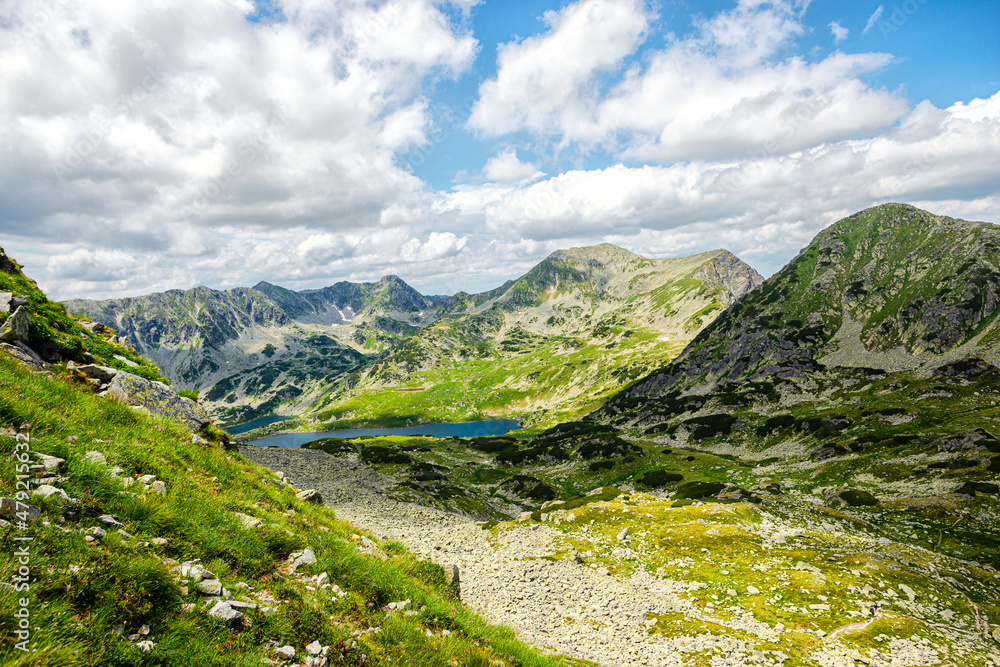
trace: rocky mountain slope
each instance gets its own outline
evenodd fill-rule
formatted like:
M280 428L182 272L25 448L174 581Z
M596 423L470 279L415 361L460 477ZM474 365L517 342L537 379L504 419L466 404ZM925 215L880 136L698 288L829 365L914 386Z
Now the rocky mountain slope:
M889 204L859 212L826 229L786 267L708 326L674 363L629 389L629 396L657 396L671 390L698 387L701 393L723 383L766 377L800 377L827 367L868 367L927 375L941 363L977 357L995 365L1000 361L1000 327L996 324L1000 299L1000 228L993 224L962 221L932 214L907 205Z
M323 289L297 292L263 282L253 287L219 291L200 286L186 291L176 290L130 298L99 301L67 300L66 308L121 331L139 352L156 362L178 386L201 391L203 401L217 417L233 422L272 412L280 402L307 402L327 380L364 362L366 358L426 324L436 312L434 303L393 275L374 283L339 283Z
M363 284L342 282L323 289L294 291L263 282L253 287L219 291L203 287L118 300L66 302L66 307L119 330L181 387L200 389L202 401L217 418L231 424L274 412L295 413L307 410L325 421L395 420L414 423L513 414L551 423L561 415L576 415L596 407L611 391L673 357L697 331L741 295L763 281L759 274L725 250L678 259L653 261L609 244L558 251L520 278L486 293L426 298L394 276Z
M760 275L726 250L719 250L677 259L651 260L607 243L597 246L557 251L517 280L482 294L460 293L442 302L440 319L389 349L378 359L354 371L314 406L320 419L353 421L392 417L415 420L462 420L493 416L515 416L529 423L551 423L585 413L597 406L611 393L671 358L719 313L762 281Z

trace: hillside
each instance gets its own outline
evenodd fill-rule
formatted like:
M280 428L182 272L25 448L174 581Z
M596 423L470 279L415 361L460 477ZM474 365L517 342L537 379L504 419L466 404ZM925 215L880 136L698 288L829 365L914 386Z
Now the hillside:
M944 362L977 357L995 365L1000 361L997 320L1000 290L1000 228L993 224L962 221L932 214L906 205L888 204L857 213L825 229L794 260L704 330L670 367L654 374L629 390L630 396L656 396L671 390L699 386L702 394L716 384L771 376L796 378L826 367L871 367L884 370L903 370L925 375Z
M550 424L580 415L599 406L606 397L676 355L695 334L734 301L760 283L763 278L729 252L720 250L678 259L650 260L608 243L596 246L557 251L517 280L484 294L459 293L443 303L440 319L392 347L378 359L356 370L313 406L320 420L354 421L393 418L412 421L463 420L494 416L513 416L533 424Z
M434 313L434 304L393 275L374 283L339 283L323 289L297 292L263 282L253 287L220 291L201 286L187 291L176 290L130 298L99 301L73 300L65 302L67 309L120 331L140 353L153 360L181 388L198 390L208 410L221 421L235 423L273 412L280 405L308 405L320 387L340 374L364 362L369 356L417 330Z
M133 353L83 333L60 305L51 303L0 250L4 306L31 298L30 332L5 326L0 365L0 537L10 558L0 559L0 663L14 667L239 666L278 665L492 665L552 667L585 664L533 652L508 630L489 625L459 602L442 566L417 559L398 542L372 540L321 505L319 495L301 493L277 475L253 465L174 420L152 416L97 392L64 357L115 353L135 364ZM32 345L46 350L54 363L18 360L34 353ZM130 369L156 370L146 361L140 366L118 362ZM3 319L5 325L23 317L17 310Z

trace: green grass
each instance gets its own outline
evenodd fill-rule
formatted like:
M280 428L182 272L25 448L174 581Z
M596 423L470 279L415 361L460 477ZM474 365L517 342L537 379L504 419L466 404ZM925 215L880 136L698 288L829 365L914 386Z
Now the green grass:
M518 642L510 631L490 626L451 597L440 567L418 560L398 545L383 544L389 558L381 561L359 553L354 543L359 530L336 519L330 510L301 502L270 473L214 446L192 444L188 432L177 424L140 415L127 407L55 379L29 374L18 363L0 356L0 427L31 430L31 450L66 458L65 481L58 485L81 502L65 508L49 498L41 502L42 521L23 532L7 529L0 537L8 554L16 547L15 535L31 535L31 587L29 593L34 653L25 655L13 649L17 593L0 590L0 663L12 665L259 665L270 653L269 640L291 644L299 651L313 639L330 646L334 664L359 664L363 653L367 664L562 665L561 658L541 656ZM279 600L276 613L249 612L240 627L228 627L207 616L197 592L184 593L169 571L170 563L198 559L240 598L246 596L236 585L242 582ZM313 547L319 562L305 569L305 574L327 573L348 595L335 602L328 591L308 591L306 580L286 574L287 554L306 545ZM0 495L11 496L15 490L14 436L0 434ZM105 539L88 544L81 530L96 525L101 514L115 515L132 537L123 537L110 528ZM124 484L107 466L122 467L121 477L153 474L168 486L165 496ZM145 654L126 638L146 623L156 647ZM385 603L410 598L418 614L411 617L385 612ZM264 527L244 530L234 512L259 517ZM12 558L0 561L0 578L9 582L16 565ZM102 451L109 466L86 462L85 451ZM383 630L354 638L351 633L376 626ZM149 543L154 537L168 540L163 548ZM193 611L184 611L184 603L196 603Z
M318 402L315 415L320 421L354 425L395 423L401 425L453 421L469 421L499 417L517 418L527 425L545 426L577 418L595 409L626 384L639 378L651 368L670 361L684 345L682 340L663 343L654 332L634 331L626 335L620 330L613 337L615 348L607 349L607 339L592 342L564 336L542 339L515 334L501 343L496 350L486 346L475 358L449 358L413 376L394 370L383 375L384 380L399 379L388 387L373 387L364 382L355 388L339 387ZM405 362L415 364L456 346L446 340L448 331L439 323L440 334L420 342L422 346L437 348L426 353L414 351L385 364ZM570 393L574 387L586 387L586 391ZM420 391L393 391L396 389L416 389Z

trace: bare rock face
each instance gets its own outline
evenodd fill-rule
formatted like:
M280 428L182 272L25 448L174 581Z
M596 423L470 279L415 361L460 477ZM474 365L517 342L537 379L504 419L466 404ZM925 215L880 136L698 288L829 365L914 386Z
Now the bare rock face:
M7 342L22 341L27 340L31 322L28 314L23 306L19 306L5 322L0 330L0 340Z
M196 431L211 421L200 406L192 400L180 396L170 387L160 382L151 381L119 370L112 379L106 395L129 405L142 407L151 414L170 418L185 424L191 431Z
M1 271L10 275L21 275L20 266L8 257L2 248L0 248L0 271Z

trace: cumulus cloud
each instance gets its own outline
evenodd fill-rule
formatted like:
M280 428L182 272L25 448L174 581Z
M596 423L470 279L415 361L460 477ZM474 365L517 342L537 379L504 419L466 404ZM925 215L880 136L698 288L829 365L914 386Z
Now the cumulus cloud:
M598 123L596 106L600 92L596 79L601 72L616 70L627 56L635 52L648 28L650 16L641 0L581 0L558 11L547 11L543 17L550 30L542 35L499 46L497 76L483 83L468 122L470 127L486 135L498 135L523 129L542 134L561 131L574 140L599 138L602 133Z
M13 0L4 7L0 45L0 137L10 158L0 163L0 231L5 237L46 238L52 254L67 255L59 241L71 238L92 248L110 247L129 252L222 252L228 228L249 226L260 232L297 229L297 234L357 229L380 224L389 207L417 205L424 184L396 162L397 153L426 144L430 120L422 82L461 75L472 63L479 45L466 28L452 23L433 0L390 0L375 6L359 0L331 3L291 0L281 3L283 21L255 24L244 18L255 10L252 3L234 0L166 1L154 5L113 0L39 4L28 0ZM212 230L211 249L187 241L199 230ZM86 274L94 283L112 278L92 271Z
M484 176L491 181L504 184L519 183L530 180L542 175L536 164L521 161L518 157L514 148L509 148L488 160L483 170Z
M582 0L547 18L551 27L545 34L503 46L499 54L497 77L484 83L469 122L476 130L495 135L523 131L556 138L564 145L576 141L584 150L599 145L616 150L620 160L665 163L688 160L735 158L752 152L787 153L820 143L867 135L894 124L909 108L902 95L869 87L861 77L885 66L892 58L886 54L835 54L814 63L784 53L806 29L801 21L804 6L790 2L740 2L735 8L700 21L693 35L671 41L665 48L647 52L645 65L632 64L610 91L599 90L594 75L601 70L616 71L647 34L649 18L641 4L619 3L612 8L598 0ZM830 25L838 39L846 38L846 30L836 23Z
M831 30L835 42L839 43L847 39L849 34L849 30L836 21L832 21L828 26Z
M826 143L789 155L771 155L727 161L706 161L635 167L617 165L600 170L570 171L534 184L485 197L479 203L488 232L500 238L531 239L555 247L583 240L617 239L638 252L670 252L729 245L729 249L756 258L758 269L772 272L825 225L862 208L888 201L923 202L933 211L960 216L1000 210L1000 95L939 109L925 101L909 112L895 129L876 137ZM451 201L468 215L476 199L465 191ZM961 207L945 195L959 190L966 196Z

